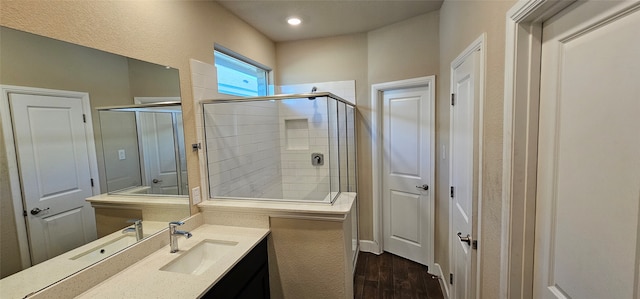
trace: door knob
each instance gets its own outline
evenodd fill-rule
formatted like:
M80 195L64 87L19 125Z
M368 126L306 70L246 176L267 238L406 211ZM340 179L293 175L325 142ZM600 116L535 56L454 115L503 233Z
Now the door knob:
M36 208L33 209L29 212L33 215L35 215L39 214L39 213L50 209L49 207L41 210L41 209L36 207Z
M457 235L461 242L463 242L467 243L467 245L471 246L471 238L469 234L468 233L466 237L463 237L461 232L458 232Z
M157 179L153 179L152 182L157 184L158 183L163 181L158 179Z
M421 185L423 186L417 186L415 187L421 189L425 190L428 190L429 188L430 187L426 184Z

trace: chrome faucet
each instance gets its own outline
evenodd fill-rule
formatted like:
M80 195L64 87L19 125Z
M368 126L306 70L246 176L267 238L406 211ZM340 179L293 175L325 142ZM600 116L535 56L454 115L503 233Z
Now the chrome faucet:
M190 232L177 230L177 226L181 226L185 223L181 221L174 221L169 223L170 245L170 253L174 253L178 251L178 244L177 237L182 234L185 238L189 238L193 235Z
M133 223L133 227L128 227L122 230L123 235L124 234L130 232L135 232L136 236L136 240L139 241L144 238L143 231L142 220L138 219L132 219L127 221L129 223Z

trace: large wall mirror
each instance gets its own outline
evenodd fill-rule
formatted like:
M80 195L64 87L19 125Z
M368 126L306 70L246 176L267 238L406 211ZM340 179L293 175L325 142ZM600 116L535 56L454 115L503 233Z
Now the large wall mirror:
M2 90L0 109L2 128L0 132L0 270L0 298L22 297L43 288L165 228L168 221L182 219L190 215L178 70L0 26L0 86ZM108 201L118 196L119 203L113 204Z

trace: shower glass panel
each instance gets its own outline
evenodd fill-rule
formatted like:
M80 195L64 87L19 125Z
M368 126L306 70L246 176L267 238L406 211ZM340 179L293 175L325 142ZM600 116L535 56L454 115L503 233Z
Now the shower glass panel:
M329 148L329 163L331 195L334 196L340 191L340 176L339 153L339 134L338 101L328 101L328 110L327 114L329 134L328 139L334 142L328 142Z
M339 176L339 182L340 190L348 191L348 162L347 139L347 128L346 105L343 103L338 103L337 112L338 136L338 156L340 160L338 163L340 175Z
M353 105L330 93L305 94L204 101L203 106L209 191L210 199L249 199L333 203L339 193L351 191L349 173L349 151L355 153L355 138L354 126L347 123L354 118Z
M346 105L346 127L347 161L347 176L348 180L347 191L350 192L357 192L356 186L357 186L356 180L357 176L356 171L356 152L355 119L355 110L353 106Z

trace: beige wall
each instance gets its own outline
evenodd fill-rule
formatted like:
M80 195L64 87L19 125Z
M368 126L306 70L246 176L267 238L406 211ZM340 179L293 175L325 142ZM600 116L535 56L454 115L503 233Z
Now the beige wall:
M167 69L163 66L154 64L150 64L146 62L134 59L127 59L128 64L130 93L130 98L139 97L180 97L180 83L178 77L178 73L172 69Z
M102 50L113 53L176 68L180 71L180 88L183 101L183 113L185 126L185 143L190 144L196 141L196 126L189 66L189 57L213 64L213 44L218 43L243 55L275 69L275 44L262 34L214 2L205 1L9 1L1 0L0 25ZM197 153L187 151L187 158L189 173L189 182L200 182L199 162ZM5 198L10 199L5 185L6 180L2 179L2 230L9 217L5 217ZM6 178L6 167L1 164L0 175ZM5 161L7 155L0 152L0 161ZM2 247L2 253L11 252ZM190 187L196 187L198 183L191 183ZM6 243L3 236L2 245L13 243ZM198 210L193 206L192 211Z
M373 84L438 74L439 68L439 12L437 11L418 16L398 23L375 30L368 33L368 76L369 84Z
M353 286L347 283L350 279L345 280L345 276L353 271L345 254L349 250L344 247L349 238L345 234L351 230L344 226L347 222L333 221L321 221L302 219L291 219L272 217L270 221L270 237L269 272L272 298L343 298L348 299L353 297Z
M7 28L1 26L0 31L1 40L0 47L0 84L52 89L86 92L90 94L90 104L92 108L103 106L131 104L132 100L129 95L129 83L127 59L124 57L39 36ZM101 191L106 192L106 185L105 164L103 158L103 149L98 111L92 109L92 121L100 179ZM133 137L133 150L130 150L130 159L137 160L137 152L135 126L131 126L135 131L122 131L118 133L122 136ZM17 243L13 242L14 250L4 251L2 262L20 259ZM0 198L3 208L2 214L13 210L12 198L7 188L7 195ZM2 226L2 240L16 234L15 221ZM0 181L8 182L7 165L1 165ZM122 169L126 173L139 173L139 166L127 163L128 168ZM6 270L3 263L2 268L6 273L15 272ZM6 153L2 153L2 159L6 159Z
M92 110L92 120L100 180L101 192L106 192L106 179L99 115L95 107L133 104L132 100L129 94L129 83L127 59L124 57L39 36L3 27L0 30L2 40L0 47L0 56L2 63L0 67L0 84L73 91L85 92L89 93ZM135 142L135 131L130 131L128 135L132 135ZM133 152L131 158L136 159L137 153ZM126 171L135 173L137 168Z
M422 15L366 33L308 40L277 43L277 64L279 72L276 82L281 85L346 80L356 80L356 86L358 150L358 184L360 239L373 240L371 164L370 100L369 96L370 84L437 74L439 70L438 55L438 11Z
M289 84L356 79L357 88L359 149L359 183L361 239L372 239L370 168L369 97L369 84L434 74L438 75L437 146L449 144L448 132L449 122L448 100L450 63L463 49L483 32L487 34L486 90L484 111L483 216L481 220L483 235L480 245L482 249L481 290L483 298L497 298L499 280L502 144L503 65L505 13L515 1L502 1L445 1L440 12L422 15L369 33L277 44L277 66L275 45L260 33L212 2L153 2L149 1L75 2L3 1L0 21L3 25L37 33L132 57L178 68L181 72L180 85L184 104L186 144L194 140L196 127L193 110L188 57L211 63L213 43L216 42L277 70L276 84ZM448 195L444 192L437 192L436 260L443 268L443 273L448 273ZM439 160L437 166L437 190L448 190L448 160ZM189 182L199 182L198 155L188 152Z
M338 80L329 73L305 72L320 62L329 63L339 69L347 68L342 74L349 73L355 77L339 79L356 79L358 88L357 100L360 119L358 133L359 159L360 239L372 239L371 178L369 116L370 107L368 89L371 84L436 74L437 78L437 147L439 155L443 145L449 146L449 70L451 61L483 32L487 33L487 55L484 118L483 128L484 132L483 146L484 150L482 225L482 249L481 290L483 298L496 298L499 286L501 215L502 121L504 45L504 34L505 14L515 1L445 1L441 10L423 15L367 33L366 53L367 59L366 65L347 60L345 55L334 49L349 46L347 37L278 43L278 65L281 72L278 84L287 84ZM448 159L436 161L437 200L436 205L436 238L435 261L443 267L443 273L449 273L449 196L447 191L449 187ZM356 78L352 68L359 65L367 70L366 82Z
M368 33L368 84L373 84L400 80L432 75L436 75L436 80L439 80L439 29L439 11L422 15L372 31ZM367 214L372 224L372 204L362 204L361 214ZM359 175L363 173L368 174L367 183L367 191L371 193L371 171L358 171ZM369 93L364 102L364 106L359 108L370 111L371 107ZM366 166L370 168L370 133L368 134L369 142ZM436 166L436 180L442 179ZM358 146L363 147L365 143L359 143ZM373 236L372 228L369 236ZM367 124L370 124L370 119L367 119ZM363 232L368 231L363 228Z
M189 66L190 58L213 64L213 44L217 43L265 65L275 68L275 46L272 41L216 3L209 1L29 1L25 0L7 1L3 0L1 4L0 17L0 25L38 34L158 64L172 66L180 71L180 88L183 101L183 113L185 126L185 143L190 144L196 141L196 125ZM200 182L199 162L197 153L188 151L187 158L189 173L189 182ZM192 207L192 211L197 211L197 207ZM197 187L193 183L189 187Z
M498 298L500 267L501 206L503 98L505 33L506 12L516 1L445 1L440 11L440 78L438 87L440 91L437 106L438 144L449 145L449 91L450 63L472 42L484 32L486 33L486 55L484 115L483 132L484 130L483 151L482 218L479 219L483 235L480 240L481 254L480 290L482 298ZM436 260L443 268L443 273L449 273L448 248L448 224L448 207L449 199L446 192L439 192L437 204L438 223ZM440 160L439 169L439 178L448 178L448 160L444 161ZM440 191L448 189L448 180L440 179L438 185Z

